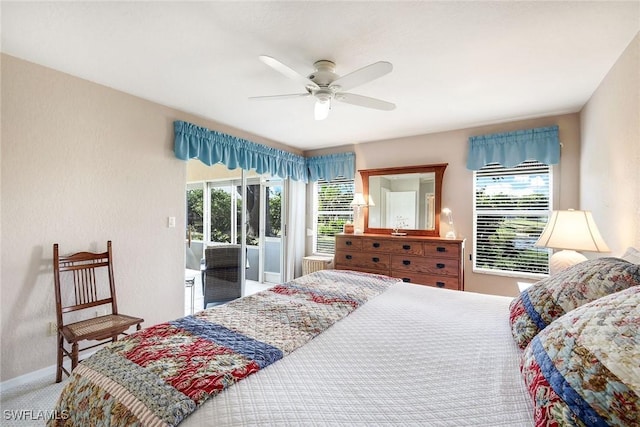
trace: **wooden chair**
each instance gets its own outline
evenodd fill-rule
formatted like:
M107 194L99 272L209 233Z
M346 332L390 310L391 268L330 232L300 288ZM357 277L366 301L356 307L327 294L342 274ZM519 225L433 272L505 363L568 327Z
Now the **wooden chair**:
M71 358L71 371L78 365L78 352L102 345L110 341L116 341L118 336L134 325L140 330L143 319L118 313L112 263L112 243L108 240L106 253L81 252L66 256L60 256L58 244L53 244L53 261L56 304L58 349L56 382L61 382L63 370L69 377L70 373L63 365L64 356ZM79 349L79 341L102 341ZM65 348L65 342L71 345L71 352ZM95 311L91 308L100 308Z

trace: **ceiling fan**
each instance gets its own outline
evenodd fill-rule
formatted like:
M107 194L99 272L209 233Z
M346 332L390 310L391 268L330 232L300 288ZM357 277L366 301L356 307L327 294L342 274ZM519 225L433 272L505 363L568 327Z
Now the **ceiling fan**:
M312 96L316 100L314 113L316 121L327 118L333 100L364 107L389 111L395 109L395 104L375 98L344 92L378 78L392 71L393 67L391 63L383 61L376 62L343 76L338 76L335 72L335 63L328 60L319 60L314 63L315 71L306 77L279 61L269 56L261 55L260 60L285 76L301 83L306 89L306 93L249 97L254 100L267 100L306 97Z

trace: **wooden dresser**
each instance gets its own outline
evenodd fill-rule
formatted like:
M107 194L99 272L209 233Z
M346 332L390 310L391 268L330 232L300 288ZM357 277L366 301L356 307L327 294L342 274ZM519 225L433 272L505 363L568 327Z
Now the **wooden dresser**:
M336 269L352 270L389 275L407 282L455 290L464 290L464 240L453 240L430 237L412 236L397 236L378 234L347 234L341 233L336 235L335 264Z

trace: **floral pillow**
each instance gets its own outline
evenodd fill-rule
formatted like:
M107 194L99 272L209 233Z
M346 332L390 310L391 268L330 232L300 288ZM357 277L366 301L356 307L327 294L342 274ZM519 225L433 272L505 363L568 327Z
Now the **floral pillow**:
M622 258L623 259L632 263L639 264L640 264L640 250L637 249L632 247L629 247L623 255Z
M571 310L602 297L640 284L640 265L634 264L621 259L608 257L588 260L573 266L553 276L543 279L522 292L510 305L510 322L513 337L520 348L525 348L534 336L552 322Z
M521 369L525 383L533 400L535 424L539 426L557 425L620 426L640 426L640 285L596 300L566 314L538 334L524 350Z

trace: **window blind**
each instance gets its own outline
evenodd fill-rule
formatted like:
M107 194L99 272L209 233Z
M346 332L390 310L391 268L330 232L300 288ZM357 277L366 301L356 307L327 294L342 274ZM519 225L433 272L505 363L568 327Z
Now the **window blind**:
M353 210L351 205L354 195L354 180L351 178L337 178L330 181L318 180L315 185L315 204L316 204L314 253L333 254L335 251L335 234L342 232L344 223L353 220Z
M551 197L552 179L550 166L534 161L526 161L513 168L506 168L496 164L487 165L474 173L475 196L474 201L474 224L475 244L474 271L530 276L548 274L548 263L549 251L545 248L539 248L534 246L545 226L551 209Z

